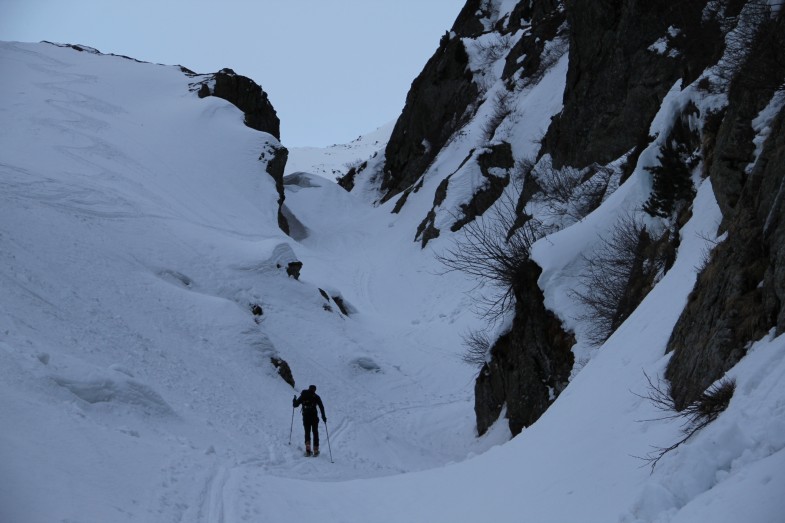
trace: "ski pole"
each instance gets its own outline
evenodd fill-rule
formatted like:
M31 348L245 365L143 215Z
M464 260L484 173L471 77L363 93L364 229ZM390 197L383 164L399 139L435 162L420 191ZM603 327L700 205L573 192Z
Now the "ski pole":
M293 423L295 408L293 405L292 410L292 418L290 426L290 430L289 445L291 445L292 432L293 428Z
M334 463L331 450L330 440L328 426L326 420L325 422L325 431L327 436L328 446L328 451L329 449L331 463Z

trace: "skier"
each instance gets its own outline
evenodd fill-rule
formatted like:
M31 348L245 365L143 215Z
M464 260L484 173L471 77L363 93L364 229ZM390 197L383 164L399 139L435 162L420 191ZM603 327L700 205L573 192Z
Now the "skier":
M321 398L316 393L316 385L310 385L308 389L302 391L299 398L295 395L293 401L293 407L295 408L302 405L302 414L305 436L306 456L319 456L319 443L318 420L317 405L321 412L322 420L326 423L326 418L323 404ZM313 434L313 453L311 446L311 431Z

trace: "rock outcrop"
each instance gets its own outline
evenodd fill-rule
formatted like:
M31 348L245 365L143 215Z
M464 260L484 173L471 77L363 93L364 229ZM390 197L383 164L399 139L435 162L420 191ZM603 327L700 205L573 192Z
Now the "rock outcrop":
M245 115L245 124L249 127L272 135L280 141L280 122L276 112L268 98L267 93L257 84L249 78L235 73L232 69L225 68L210 76L209 80L202 82L198 92L199 97L215 96L228 101L240 109Z
M673 264L680 243L680 230L690 217L698 177L710 177L729 237L713 251L666 349L674 352L667 373L677 405L686 405L742 357L749 343L773 328L785 330L785 185L783 181L785 114L773 118L765 144L754 121L785 83L785 29L781 10L774 17L767 2L689 0L677 3L660 0L649 2L529 0L517 2L469 0L412 87L381 162L372 162L348 174L341 184L349 191L358 186L380 190L381 203L397 197L393 212L402 212L408 201L429 198L414 238L423 245L461 229L522 186L510 224L534 221L548 182L533 175L547 165L556 179L583 185L594 172L608 173L589 212L597 208L630 174L651 178L653 189L639 209L650 213L652 227L636 241L636 258L621 294L611 331L625 321ZM533 262L512 288L516 300L512 327L498 338L475 384L478 433L483 434L505 409L513 435L537 420L566 385L573 365L573 338L546 307L536 279L541 271ZM527 98L550 73L549 86L561 86L567 66L561 107L540 96L536 112ZM543 235L571 224L558 217L543 225ZM757 16L749 31L728 34ZM685 105L662 106L669 95ZM659 148L641 156L655 140ZM562 59L569 48L569 63Z
M284 173L286 164L288 157L288 150L280 144L267 142L264 147L259 159L266 161L266 171L275 181L277 192L279 196L278 201L278 227L288 235L290 234L290 226L286 216L286 210L284 207L285 196L284 179Z
M743 357L750 342L761 338L773 327L778 335L785 332L785 108L781 108L769 127L768 136L756 154L754 120L775 96L785 98L782 88L785 83L785 17L781 13L778 19L762 29L756 44L730 89L729 102L714 142L709 172L714 190L724 218L722 227L727 230L727 239L716 247L707 263L671 336L668 347L673 354L666 373L676 406L684 408ZM752 85L748 82L751 77L759 79Z
M563 110L549 128L541 154L550 154L556 166L584 167L594 163L605 165L645 142L649 126L667 93L680 78L685 84L694 80L700 72L719 58L724 42L715 18L703 18L706 1L671 2L660 1L622 3L611 0L585 1L567 0L566 9L569 26L570 58ZM654 46L659 40L661 47Z
M515 286L515 318L511 330L497 341L491 351L491 361L482 367L475 384L475 409L478 434L482 435L498 418L505 403L507 407L506 414L511 432L515 435L538 419L567 385L574 361L571 348L575 341L572 336L564 331L558 318L545 308L543 295L536 282L542 270L533 262L529 262L528 268Z
M405 107L395 126L385 151L385 162L381 187L382 201L386 201L413 185L421 176L447 142L472 114L473 104L477 99L479 90L468 67L468 55L461 39L447 34L441 40L438 50L428 62L420 75L415 79L407 96Z

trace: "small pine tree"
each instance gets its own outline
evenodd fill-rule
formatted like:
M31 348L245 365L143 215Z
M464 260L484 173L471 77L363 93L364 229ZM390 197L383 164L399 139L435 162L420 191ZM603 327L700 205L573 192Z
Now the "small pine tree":
M658 158L660 165L645 168L653 175L653 186L651 195L644 206L644 210L652 216L667 217L672 215L679 201L691 201L695 194L695 190L691 178L691 172L695 162L692 155L683 144L670 140L661 147Z

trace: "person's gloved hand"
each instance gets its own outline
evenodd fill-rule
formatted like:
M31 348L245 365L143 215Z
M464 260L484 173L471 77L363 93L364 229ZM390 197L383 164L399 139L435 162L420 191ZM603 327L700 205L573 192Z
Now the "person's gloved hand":
M296 407L297 397L298 396L294 395L293 402L293 407Z
M322 416L323 423L324 422L326 423L327 421L326 416Z

